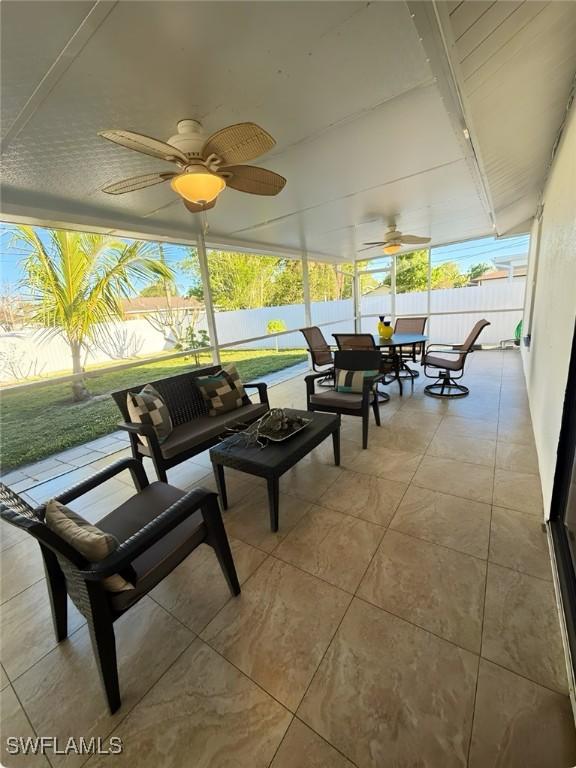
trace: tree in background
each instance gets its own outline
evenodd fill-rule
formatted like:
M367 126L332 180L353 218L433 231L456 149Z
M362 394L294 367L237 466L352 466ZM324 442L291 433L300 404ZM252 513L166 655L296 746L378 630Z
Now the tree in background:
M409 253L399 254L396 258L396 293L404 293L420 291L426 291L428 286L428 250L419 250ZM474 279L492 268L490 264L482 263L473 265L466 273L462 273L458 264L452 260L432 265L430 272L430 284L432 289L465 287ZM387 276L383 284L391 285L391 277Z
M25 247L26 254L22 263L26 277L21 284L30 295L31 322L41 327L45 335L62 335L70 347L73 374L83 373L82 354L98 335L99 325L122 317L121 298L136 294L135 284L142 281L173 280L172 270L159 258L158 246L150 242L124 240L104 235L50 229L42 239L33 227L21 225L15 229L14 239ZM73 384L74 400L82 400L89 396L84 380L76 379Z
M284 321L280 319L274 320L274 319L267 322L267 333L272 334L281 333L288 330L286 325ZM279 350L278 347L278 337L275 337L275 349L277 354Z
M484 263L480 263L472 266L467 273L468 279L470 282L480 277L493 268L493 264Z
M174 296L178 296L179 294L178 290L173 281L167 281L159 280L151 283L139 292L139 296L144 297L163 297L167 295Z

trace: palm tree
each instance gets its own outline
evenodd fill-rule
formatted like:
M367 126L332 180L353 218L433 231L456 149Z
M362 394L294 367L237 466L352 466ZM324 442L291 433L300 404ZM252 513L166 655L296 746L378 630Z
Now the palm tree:
M45 335L62 335L70 347L73 374L83 373L82 353L97 337L102 323L123 317L120 299L135 293L134 282L156 279L173 280L173 272L158 256L158 244L139 241L127 241L106 235L58 230L48 230L42 239L33 227L21 225L16 228L15 239L24 246L26 254L23 261L23 267L26 274L25 286L31 294L31 319L34 324L41 326ZM74 399L85 399L89 394L82 379L75 379L73 386Z

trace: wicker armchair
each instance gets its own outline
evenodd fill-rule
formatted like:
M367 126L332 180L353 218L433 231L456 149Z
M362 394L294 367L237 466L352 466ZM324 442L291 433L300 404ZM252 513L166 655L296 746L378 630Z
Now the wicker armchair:
M320 393L315 392L315 383L323 374L317 373L305 377L307 392L307 410L334 413L361 417L363 426L363 448L366 449L368 444L369 414L372 407L376 424L380 427L380 419L378 399L376 388L378 382L382 381L385 374L364 378L363 393L355 393L339 392L334 389ZM359 371L377 370L380 363L380 354L378 350L356 350L354 351L339 351L335 353L335 365L336 377L338 370Z
M116 536L120 543L117 549L97 564L89 562L44 523L44 507L33 508L4 484L0 484L0 515L2 519L33 536L39 542L44 564L56 638L59 643L67 637L67 594L87 621L93 648L111 714L121 706L113 623L134 605L165 577L201 543L209 544L214 550L232 594L239 595L240 589L233 560L221 517L216 494L200 489L186 493L161 482L149 483L141 464L133 459L126 459L116 463L59 495L57 500L66 505L126 469L131 472L137 493L98 522L98 527ZM102 579L118 572L135 585L135 589L122 592L111 592L104 589Z
M457 381L463 377L465 363L468 355L473 351L473 347L484 328L491 324L484 318L476 323L463 344L449 345L436 344L428 346L423 361L425 375L437 381L424 387L425 393L433 397L448 398L466 397L469 393L469 389ZM427 374L429 369L433 371L431 375Z
M334 363L332 351L319 327L313 326L300 329L306 341L311 359L312 367L315 372L321 372L325 375L318 379L317 383L321 386L331 386L334 380Z

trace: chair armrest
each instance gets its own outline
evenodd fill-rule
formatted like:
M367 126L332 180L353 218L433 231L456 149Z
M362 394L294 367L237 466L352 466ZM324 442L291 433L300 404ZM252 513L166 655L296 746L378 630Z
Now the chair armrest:
M153 425L141 423L119 422L117 424L118 428L133 434L144 436L150 438L156 438L156 431Z
M90 581L97 581L114 574L130 565L132 561L156 543L191 515L203 507L203 516L207 514L213 514L214 509L219 510L216 493L200 488L187 493L135 533L119 545L117 549L100 562L90 564L88 568L82 570L82 577Z
M466 354L462 349L452 348L446 348L441 345L430 345L426 350L426 355L431 351L438 351L444 354L455 354L459 355Z
M304 379L306 385L307 397L308 398L315 393L315 389L314 382L319 379L326 378L326 372L325 371L306 375Z
M249 383L244 383L243 385L245 389L250 388L257 388L259 396L260 402L264 404L269 405L268 395L267 390L267 384L264 382L253 382Z
M136 490L141 490L149 484L146 474L141 464L133 458L126 458L112 464L90 477L71 487L55 497L55 500L63 504L67 504L92 490L123 471L130 470Z

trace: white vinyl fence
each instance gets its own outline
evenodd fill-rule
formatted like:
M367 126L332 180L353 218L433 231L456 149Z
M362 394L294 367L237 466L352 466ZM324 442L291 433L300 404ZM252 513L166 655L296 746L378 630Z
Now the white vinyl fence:
M521 318L525 284L519 281L455 289L435 290L430 293L430 317L427 333L433 342L448 343L462 341L476 320L484 316L492 323L482 335L482 344L496 344L513 336L515 326ZM33 330L4 332L0 330L0 381L8 382L33 376L70 371L70 356L68 347L62 338L54 337L48 338ZM277 337L279 349L304 348L304 339L297 329L305 325L304 304L215 313L219 345L226 345L239 341L238 347L259 349L275 347L277 341L274 337L247 343L242 340L266 335L269 320L282 320L290 332ZM108 339L105 344L91 349L86 359L86 364L103 363L152 356L174 348L173 340L156 330L144 318L108 325ZM331 302L314 302L311 306L312 324L321 326L327 341L332 342L332 333L354 329L352 299ZM375 332L378 314L391 314L392 296L367 296L361 299L362 329L366 332ZM427 291L396 295L396 315L427 314L428 298ZM206 319L201 319L196 328L207 330Z

